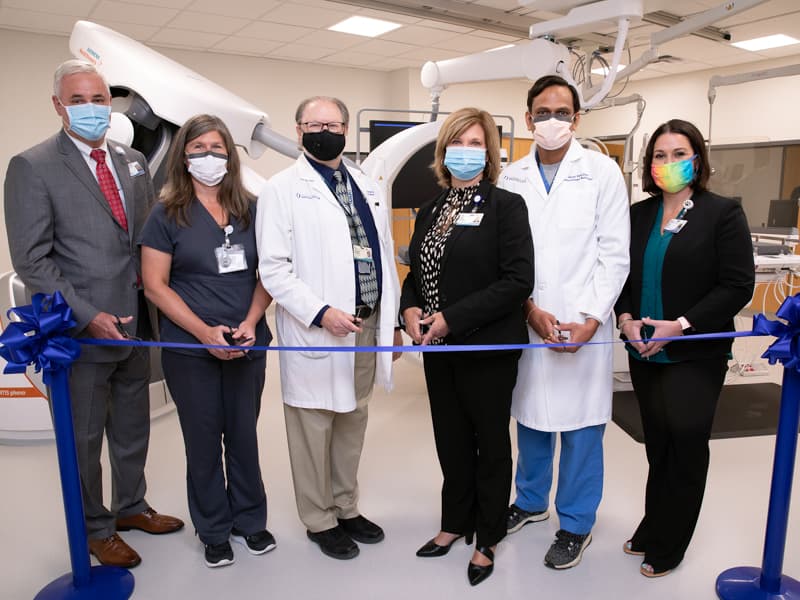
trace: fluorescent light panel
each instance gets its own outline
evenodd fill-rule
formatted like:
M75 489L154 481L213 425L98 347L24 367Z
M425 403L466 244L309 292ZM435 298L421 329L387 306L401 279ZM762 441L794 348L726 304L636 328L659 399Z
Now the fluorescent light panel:
M359 16L352 16L328 28L329 30L338 32L358 35L368 37L376 37L383 34L401 27L399 24L377 19Z
M733 46L753 52L790 45L800 43L800 40L791 37L783 34L773 35L732 43Z

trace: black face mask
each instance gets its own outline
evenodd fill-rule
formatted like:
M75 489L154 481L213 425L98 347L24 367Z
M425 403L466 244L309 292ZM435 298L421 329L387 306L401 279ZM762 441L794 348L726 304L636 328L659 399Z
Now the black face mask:
M303 133L302 140L303 146L312 156L321 161L330 161L338 157L345 147L345 134L334 134L326 130L314 133Z

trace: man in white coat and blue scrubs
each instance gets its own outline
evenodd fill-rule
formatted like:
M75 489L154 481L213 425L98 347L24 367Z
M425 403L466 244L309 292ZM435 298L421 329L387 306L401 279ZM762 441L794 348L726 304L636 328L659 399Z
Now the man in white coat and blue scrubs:
M360 553L356 542L377 543L385 537L382 529L359 513L357 473L367 423L368 403L375 382L391 387L392 354L369 352L327 352L318 347L390 346L402 343L397 325L399 290L390 225L390 209L377 184L342 162L349 117L346 105L336 98L313 97L303 101L296 111L296 130L303 153L293 165L271 177L259 197L256 224L261 282L277 303L276 322L279 344L308 349L281 353L281 381L291 465L298 512L310 538L326 555L338 559L352 559Z
M577 91L561 77L549 76L538 79L528 92L526 122L536 142L529 155L505 168L498 186L521 194L526 200L535 248L535 286L525 308L531 343L556 344L551 348L525 350L519 364L519 373L512 400L512 414L518 423L518 459L515 479L516 499L509 509L508 532L515 532L528 523L547 519L556 437L560 431L561 452L555 505L560 526L543 562L549 567L562 570L577 565L591 540L591 532L602 495L603 477L603 434L612 409L612 345L562 346L560 342L611 342L614 337L612 309L629 271L629 199L620 169L610 157L583 148L572 136L579 120L580 101Z

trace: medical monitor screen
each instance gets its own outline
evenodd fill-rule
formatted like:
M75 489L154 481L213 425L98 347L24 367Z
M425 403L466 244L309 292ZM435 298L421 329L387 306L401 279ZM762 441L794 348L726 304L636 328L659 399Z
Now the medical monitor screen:
M418 122L376 120L370 120L369 125L369 130L370 152L379 145L397 133L414 126L422 123Z

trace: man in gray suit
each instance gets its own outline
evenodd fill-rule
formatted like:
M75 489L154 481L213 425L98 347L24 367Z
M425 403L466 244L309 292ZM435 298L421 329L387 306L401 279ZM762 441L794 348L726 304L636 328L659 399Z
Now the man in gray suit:
M150 328L141 288L139 251L135 242L156 196L143 154L104 138L109 124L111 98L108 85L92 64L69 59L55 72L53 104L64 125L62 131L11 159L5 179L5 220L13 266L31 293L60 291L74 312L76 337L115 339L144 334ZM182 520L155 512L144 499L146 487L144 470L149 438L149 359L148 348L123 346L82 346L82 353L71 369L70 392L89 548L102 564L131 568L142 560L117 534L118 530L138 529L155 534L174 532L184 526ZM100 458L104 431L107 438L112 474L111 511L104 507Z

